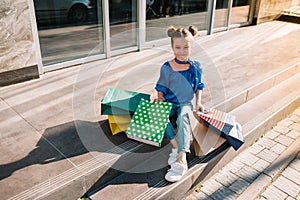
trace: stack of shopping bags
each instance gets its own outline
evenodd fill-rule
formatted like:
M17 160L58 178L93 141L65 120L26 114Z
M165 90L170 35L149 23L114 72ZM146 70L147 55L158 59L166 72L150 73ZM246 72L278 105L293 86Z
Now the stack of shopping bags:
M204 125L205 121L201 119L197 113L193 111L189 112L189 116L193 139L192 145L194 149L194 152L196 156L205 156L212 152L213 151L219 148L226 140L213 130L208 128L208 126Z
M108 120L111 131L113 135L124 131L127 130L128 126L131 121L132 116L134 113L139 103L139 102L142 98L145 99L150 100L150 95L141 93L124 90L119 89L115 88L109 88L106 93L105 96L101 102L101 115L108 115Z
M169 119L170 112L172 107L172 103L162 102L150 102L150 95L148 94L141 93L113 88L109 88L104 98L101 102L101 115L108 115L108 120L112 134L114 135L120 132L125 132L128 138L143 142L152 145L160 147L163 139L165 130Z
M195 139L194 144L195 149L200 149L198 154L200 155L209 153L214 149L219 147L225 140L235 149L233 150L238 150L244 142L244 138L241 126L236 120L234 115L212 108L204 113L198 111L198 112L191 114L190 118L192 118L191 123L193 134ZM197 122L194 120L197 119Z

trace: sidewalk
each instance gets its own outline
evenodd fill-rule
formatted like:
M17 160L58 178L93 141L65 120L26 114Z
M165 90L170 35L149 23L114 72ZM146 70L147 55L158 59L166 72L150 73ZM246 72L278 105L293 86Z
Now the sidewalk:
M213 176L205 182L188 196L185 200L214 200L227 199L250 200L254 199L259 200L281 200L285 199L290 200L300 200L300 111L300 107L288 117L280 122L271 130L250 147L245 150Z

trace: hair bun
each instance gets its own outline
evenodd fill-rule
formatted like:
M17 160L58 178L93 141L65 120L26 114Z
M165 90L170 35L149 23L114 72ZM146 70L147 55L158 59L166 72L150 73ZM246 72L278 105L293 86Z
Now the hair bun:
M190 33L194 36L196 36L198 32L198 29L194 26L189 26L188 30L189 30Z
M196 35L197 35L198 31L196 27L194 26L189 26L189 28L188 29L184 28L177 28L173 26L169 26L168 28L167 35L172 38L181 37L192 37Z
M167 35L168 33L168 37L173 37L177 35L177 29L173 26L169 26L168 28Z

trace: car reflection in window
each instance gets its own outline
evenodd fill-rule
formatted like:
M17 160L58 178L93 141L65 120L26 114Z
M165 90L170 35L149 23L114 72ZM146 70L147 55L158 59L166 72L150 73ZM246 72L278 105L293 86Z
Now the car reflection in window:
M34 0L35 10L37 22L38 24L45 23L54 23L58 24L71 23L83 23L92 18L95 13L95 0Z

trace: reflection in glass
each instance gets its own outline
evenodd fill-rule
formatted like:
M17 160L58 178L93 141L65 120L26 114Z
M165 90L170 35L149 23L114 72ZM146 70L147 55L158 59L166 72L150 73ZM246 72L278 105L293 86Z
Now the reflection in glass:
M103 53L102 15L101 0L34 0L35 12L37 21L39 38L41 50L43 65L47 65L54 64L79 58L83 58L89 55Z
M110 34L111 50L115 50L128 47L137 46L137 4L137 0L109 0L109 6L110 28Z
M194 25L200 30L205 30L207 27L207 10L208 0L146 0L146 41L151 41L161 39L167 37L166 32L168 26L173 25L177 27L186 27L190 25Z
M216 0L216 8L214 18L214 28L225 27L227 22L228 14L228 6L229 0Z
M233 4L232 7L230 23L233 24L244 23L248 22L249 18L249 14L250 10L251 0L233 0Z

